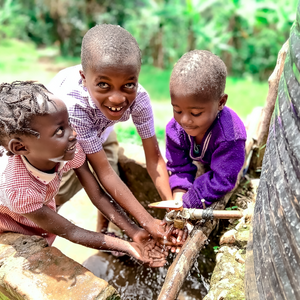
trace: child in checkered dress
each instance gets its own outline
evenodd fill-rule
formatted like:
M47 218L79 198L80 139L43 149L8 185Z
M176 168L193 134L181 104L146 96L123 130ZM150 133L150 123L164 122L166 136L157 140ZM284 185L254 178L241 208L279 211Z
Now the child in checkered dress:
M92 248L104 250L114 250L129 254L140 261L147 263L151 266L162 266L165 261L164 253L158 256L153 239L148 241L148 233L131 222L116 203L104 193L87 166L86 157L81 147L77 142L76 133L69 124L68 113L65 103L53 95L42 85L31 82L13 82L12 84L4 83L0 85L0 142L2 153L0 160L0 233L9 232L15 232L28 235L38 235L44 237L51 246L57 234L73 242ZM94 205L103 212L108 219L113 219L116 224L124 229L127 234L132 238L134 242L129 242L99 233L86 230L75 225L59 215L56 211L55 197L58 192L62 175L70 169L74 170Z

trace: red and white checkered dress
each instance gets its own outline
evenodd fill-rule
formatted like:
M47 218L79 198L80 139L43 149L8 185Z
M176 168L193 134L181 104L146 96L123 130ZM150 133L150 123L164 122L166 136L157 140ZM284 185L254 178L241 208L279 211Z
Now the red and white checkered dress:
M77 148L75 156L72 160L60 164L58 171L52 174L45 173L38 170L28 163L24 157L17 155L10 157L3 155L0 159L0 233L7 232L15 232L28 235L38 235L44 237L50 246L54 241L56 235L47 232L38 226L32 221L21 215L40 209L44 204L56 212L56 208L54 196L58 193L62 174L72 169L79 168L84 162L86 157L78 142L75 148Z

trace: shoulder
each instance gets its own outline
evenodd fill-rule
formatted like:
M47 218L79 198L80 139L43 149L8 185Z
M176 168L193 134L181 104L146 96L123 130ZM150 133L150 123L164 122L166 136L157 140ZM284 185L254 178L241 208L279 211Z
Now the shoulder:
M150 97L148 93L141 84L138 84L136 97L132 106L133 110L134 109L138 107L147 107L151 106L150 99Z
M73 104L71 103L76 103L76 100L80 100L84 97L88 97L88 92L83 89L82 83L82 79L79 72L81 69L81 65L76 65L62 70L57 74L55 76L50 82L47 86L48 90L52 93L60 98L65 102L67 106Z
M188 136L181 126L176 121L173 117L169 122L166 127L166 134L168 138L169 139L173 140L173 141L178 143L183 141L187 139L188 137Z
M219 132L223 137L224 141L246 140L246 130L244 124L237 114L231 109L225 106L223 110L220 113L220 115L217 123L219 127L220 132Z
M28 188L31 184L31 178L20 156L16 155L9 157L5 155L0 158L0 190L9 189L17 189Z

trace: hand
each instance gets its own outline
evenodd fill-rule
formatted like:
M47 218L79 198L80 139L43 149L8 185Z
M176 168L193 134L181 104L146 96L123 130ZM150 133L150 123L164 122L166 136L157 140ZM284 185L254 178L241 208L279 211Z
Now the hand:
M134 235L132 238L134 242L138 244L141 247L145 247L147 248L150 244L152 248L152 243L156 243L155 242L148 232L145 230L141 228L134 234ZM168 252L169 248L168 248L164 245L156 244L154 248L154 250L160 252L158 253L163 253L166 257L168 256Z
M129 250L129 254L140 262L150 267L161 267L165 265L166 261L166 256L165 252L163 252L159 251L157 246L155 244L154 240L152 239L144 246L142 246L134 242L130 242L131 248L132 247L130 252Z
M182 230L175 228L173 224L169 225L167 223L165 220L162 220L161 223L162 226L165 226L165 232L167 232L166 238L168 241L172 241L173 245L171 248L171 251L172 253L179 252L181 247L184 243L185 242L188 235L188 228L185 226Z

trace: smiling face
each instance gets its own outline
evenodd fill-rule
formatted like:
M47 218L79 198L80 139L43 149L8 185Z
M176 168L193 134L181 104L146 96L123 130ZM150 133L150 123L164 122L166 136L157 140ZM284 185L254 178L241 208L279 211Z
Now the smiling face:
M209 93L204 91L200 93L194 94L183 94L179 92L171 92L171 103L173 107L174 118L180 125L185 131L189 135L195 137L197 143L200 144L206 132L212 124L217 116L219 111L221 111L226 103L228 95L224 94L219 100L212 97Z
M69 123L69 119L67 109L65 105L61 100L50 94L49 93L49 98L55 102L57 108L51 107L49 114L35 116L32 120L30 126L32 130L39 132L40 138L32 135L23 135L18 138L22 142L16 148L19 152L15 154L23 154L34 167L45 172L52 170L57 164L57 162L70 160L74 158L77 140L76 139L76 134L71 127Z
M107 60L102 59L102 60L95 69L88 69L86 72L80 71L83 81L83 83L86 87L93 101L100 111L110 120L119 120L136 98L138 82L139 66L135 63L131 62L117 65L112 62L110 58L105 59Z

